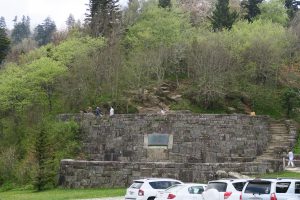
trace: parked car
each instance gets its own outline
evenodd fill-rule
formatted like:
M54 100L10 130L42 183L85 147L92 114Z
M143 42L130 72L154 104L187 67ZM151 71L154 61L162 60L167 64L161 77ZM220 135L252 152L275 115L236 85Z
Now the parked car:
M293 200L300 199L300 179L255 179L248 182L242 192L241 197L242 200L253 200L257 199L262 200Z
M154 200L157 195L157 193L177 184L182 184L184 183L180 181L175 179L161 178L146 178L148 179L144 179L134 180L131 186L127 189L125 197L125 200Z
M201 200L202 198L202 193L205 189L207 185L206 184L188 183L187 184L183 184L175 185L170 187L164 191L160 191L155 199L156 200L166 200L170 199L175 200Z
M240 196L242 191L244 187L247 182L247 179L221 179L223 180L209 181L206 190L204 191L202 195L204 200L212 200L211 196L217 196L213 199L220 200L240 200Z

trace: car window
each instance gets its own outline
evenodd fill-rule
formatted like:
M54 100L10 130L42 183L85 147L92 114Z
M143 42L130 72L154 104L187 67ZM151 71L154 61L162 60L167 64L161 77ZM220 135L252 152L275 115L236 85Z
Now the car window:
M270 194L271 184L271 182L263 181L265 182L249 182L247 186L246 185L245 193L258 194Z
M168 191L170 192L179 190L185 186L183 185L175 185L171 186L167 189L165 190Z
M211 189L215 189L219 191L220 192L226 192L227 187L227 183L221 182L209 182L208 186L207 186L206 190Z
M300 194L300 182L295 182L295 192L296 194Z
M166 189L173 185L178 184L180 184L180 182L172 181L157 181L153 182L149 182L150 186L154 189Z
M232 184L237 191L242 191L244 186L245 186L246 182L237 182Z
M203 186L193 186L188 188L188 192L191 194L202 194L202 193L204 190Z
M276 185L276 193L286 193L291 183L289 182L277 182Z
M133 181L135 182L130 186L130 188L139 189L140 189L144 182L137 181Z

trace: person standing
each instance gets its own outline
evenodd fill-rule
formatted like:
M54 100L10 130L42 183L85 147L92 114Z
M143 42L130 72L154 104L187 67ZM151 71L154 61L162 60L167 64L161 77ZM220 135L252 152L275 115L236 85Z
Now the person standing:
M99 107L97 107L95 111L95 115L98 117L101 117L101 111Z
M294 161L293 163L294 157L294 155L291 149L288 153L289 161L287 166L288 168L291 164L292 167L294 167Z

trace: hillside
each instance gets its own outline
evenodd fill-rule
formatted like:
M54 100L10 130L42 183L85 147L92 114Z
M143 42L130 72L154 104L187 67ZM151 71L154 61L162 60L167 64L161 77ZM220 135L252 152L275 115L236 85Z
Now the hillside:
M173 110L188 110L199 113L247 113L254 112L258 115L269 115L275 119L290 118L300 123L300 50L298 44L300 42L299 13L289 17L281 1L273 0L262 3L259 7L261 14L256 16L247 15L245 8L233 2L229 8L229 1L217 1L214 11L206 13L210 18L196 17L184 4L160 5L162 1L150 0L143 3L133 0L125 10L112 10L115 15L107 17L112 20L106 24L98 19L103 19L102 10L90 10L95 13L87 19L88 24L71 26L68 30L54 33L48 43L34 46L31 38L26 38L19 43L12 45L0 67L0 187L13 188L17 185L34 187L38 190L56 187L59 163L62 158L79 158L85 155L80 155L82 144L82 137L79 126L74 122L65 123L57 120L57 115L64 113L76 113L94 110L98 105L104 114L108 113L110 106L114 107L116 113L153 113L165 108L169 113ZM223 21L218 18L222 6L228 21ZM275 17L274 12L268 12L274 8L279 9ZM300 149L298 144L295 149Z

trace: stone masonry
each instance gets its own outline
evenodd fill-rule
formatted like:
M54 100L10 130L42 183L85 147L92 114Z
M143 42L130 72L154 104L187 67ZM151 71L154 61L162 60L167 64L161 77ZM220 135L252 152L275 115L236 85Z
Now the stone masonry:
M187 113L175 113L164 115L147 114L127 115L116 115L110 118L97 118L92 114L86 114L74 116L60 116L64 121L72 117L79 122L85 135L83 151L88 157L88 161L65 160L61 161L60 184L65 187L73 188L108 187L121 187L128 186L132 180L144 177L172 177L187 182L203 182L216 178L216 171L220 170L254 174L277 170L281 170L280 161L264 162L253 162L253 160L265 150L270 139L269 124L269 118L265 116L230 115L197 114ZM151 135L164 135L167 140L166 144L151 145Z

